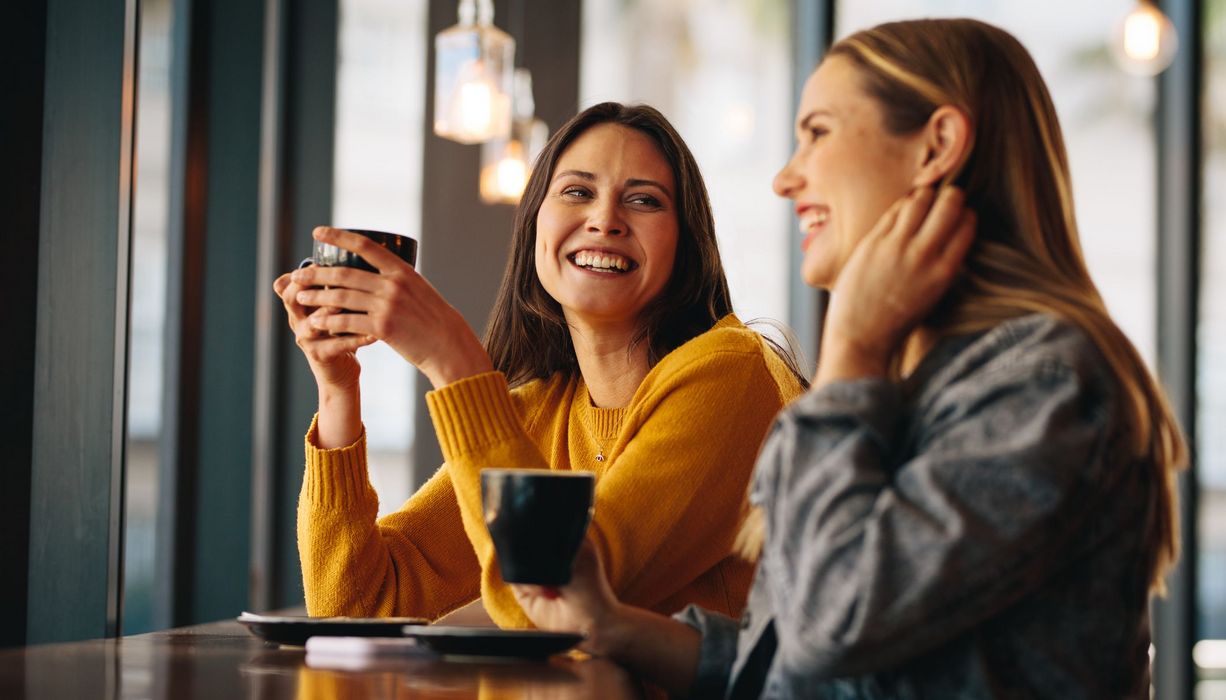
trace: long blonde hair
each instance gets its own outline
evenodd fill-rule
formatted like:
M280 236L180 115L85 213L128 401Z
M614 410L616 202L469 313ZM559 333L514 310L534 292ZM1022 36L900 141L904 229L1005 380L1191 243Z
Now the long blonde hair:
M1165 576L1179 555L1179 526L1174 474L1187 464L1187 446L1164 395L1132 344L1110 317L1088 271L1078 240L1066 153L1058 120L1048 91L1029 53L1012 35L991 25L968 19L933 19L887 23L849 36L836 43L826 55L847 58L857 67L862 86L881 106L886 130L905 135L920 129L939 105L952 105L964 111L973 125L974 141L963 167L949 178L966 192L968 204L978 213L978 236L965 264L965 273L925 323L941 336L980 332L1016 317L1037 312L1056 316L1080 327L1097 346L1118 383L1123 404L1123 435L1129 436L1128 455L1150 470L1154 489L1148 536L1151 591L1163 593ZM759 518L750 517L738 540L739 551L752 554L759 550L764 533Z

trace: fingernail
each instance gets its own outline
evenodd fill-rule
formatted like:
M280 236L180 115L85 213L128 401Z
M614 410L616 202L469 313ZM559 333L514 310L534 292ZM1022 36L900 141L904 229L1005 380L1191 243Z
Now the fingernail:
M560 591L556 588L547 586L542 588L542 593L545 598L552 600L561 597Z
M307 298L307 294L304 292L299 292L295 298L298 303L306 303Z

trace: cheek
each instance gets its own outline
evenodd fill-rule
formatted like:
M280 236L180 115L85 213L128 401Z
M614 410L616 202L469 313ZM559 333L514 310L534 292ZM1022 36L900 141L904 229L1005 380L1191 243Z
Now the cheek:
M656 269L656 278L653 285L657 293L664 288L672 275L676 260L677 249L679 241L677 232L673 231L662 235L658 238L658 242L649 253L650 257L655 261Z

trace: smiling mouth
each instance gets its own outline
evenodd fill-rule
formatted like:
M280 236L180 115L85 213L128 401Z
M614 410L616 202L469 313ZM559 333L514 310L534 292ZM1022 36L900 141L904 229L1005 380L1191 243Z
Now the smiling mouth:
M815 207L805 211L799 218L799 226L802 233L807 233L814 229L822 227L828 222L830 212L824 208L819 208Z
M608 274L625 274L634 270L638 267L638 263L629 258L609 252L581 250L566 256L570 262L581 269Z

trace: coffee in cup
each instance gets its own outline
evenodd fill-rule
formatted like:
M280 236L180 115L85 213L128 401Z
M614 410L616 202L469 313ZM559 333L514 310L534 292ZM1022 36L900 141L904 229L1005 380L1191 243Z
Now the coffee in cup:
M584 539L593 511L595 477L593 473L534 469L484 469L480 472L485 521L494 544L503 581L512 583L560 586L569 583L574 560Z

